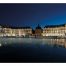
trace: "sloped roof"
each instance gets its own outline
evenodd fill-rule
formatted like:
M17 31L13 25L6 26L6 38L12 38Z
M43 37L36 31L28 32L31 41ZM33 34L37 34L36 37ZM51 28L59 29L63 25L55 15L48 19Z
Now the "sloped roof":
M62 24L58 25L48 25L43 28L49 28L60 27L65 26L65 24Z
M39 25L38 23L38 27L37 25L36 29L42 29Z
M4 27L2 28L7 28L18 29L30 29L32 28L28 26L24 27L18 27L6 25L1 25L0 23L0 26Z

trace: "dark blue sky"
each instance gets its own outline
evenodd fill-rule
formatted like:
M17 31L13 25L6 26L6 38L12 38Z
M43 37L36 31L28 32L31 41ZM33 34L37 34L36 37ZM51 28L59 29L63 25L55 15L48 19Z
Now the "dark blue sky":
M55 24L53 25L58 24L62 24L66 23L66 4L0 4L0 23L2 24L6 24L16 26L29 26L33 27L33 28L37 26L37 24L39 24L43 27L46 25L51 25Z

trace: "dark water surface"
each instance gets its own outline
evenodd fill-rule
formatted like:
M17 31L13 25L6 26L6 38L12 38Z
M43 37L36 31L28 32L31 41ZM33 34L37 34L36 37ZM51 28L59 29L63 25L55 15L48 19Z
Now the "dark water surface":
M42 39L28 38L0 38L0 62L66 62L66 39Z

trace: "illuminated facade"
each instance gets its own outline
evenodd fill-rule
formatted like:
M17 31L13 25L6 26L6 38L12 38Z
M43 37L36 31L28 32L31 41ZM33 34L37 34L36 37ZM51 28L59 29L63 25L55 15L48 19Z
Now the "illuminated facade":
M65 37L66 35L66 24L61 24L63 25L49 25L44 27L43 29L38 25L34 31L34 33L32 32L32 28L28 27L16 27L4 26L0 26L0 36L10 36L23 37L36 37L49 36L57 36L61 37L59 36Z
M23 36L21 37L30 36L32 33L32 29L29 27L12 27L0 26L0 36L18 36L16 37L21 36L19 37Z
M48 26L50 25L44 27L43 32L43 34L41 35L46 36L65 36L66 34L66 24L62 24L64 25L52 25Z
M12 28L12 36L25 36L23 37L28 36L32 35L32 29L29 27L21 27L17 28Z

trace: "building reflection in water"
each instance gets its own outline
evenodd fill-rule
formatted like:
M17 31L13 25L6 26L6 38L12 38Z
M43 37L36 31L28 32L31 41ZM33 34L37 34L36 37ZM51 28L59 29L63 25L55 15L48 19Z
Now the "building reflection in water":
M0 48L2 45L0 41L0 43Z
M54 46L58 46L66 48L66 39L43 39L45 44L54 45Z
M39 44L41 45L44 44L45 45L49 45L53 46L62 47L66 48L66 39L41 39L29 38L6 38L8 39L4 38L0 38L0 46L7 45L20 44L20 45L23 44L31 44L29 45L34 44L34 45L36 44L40 45Z

